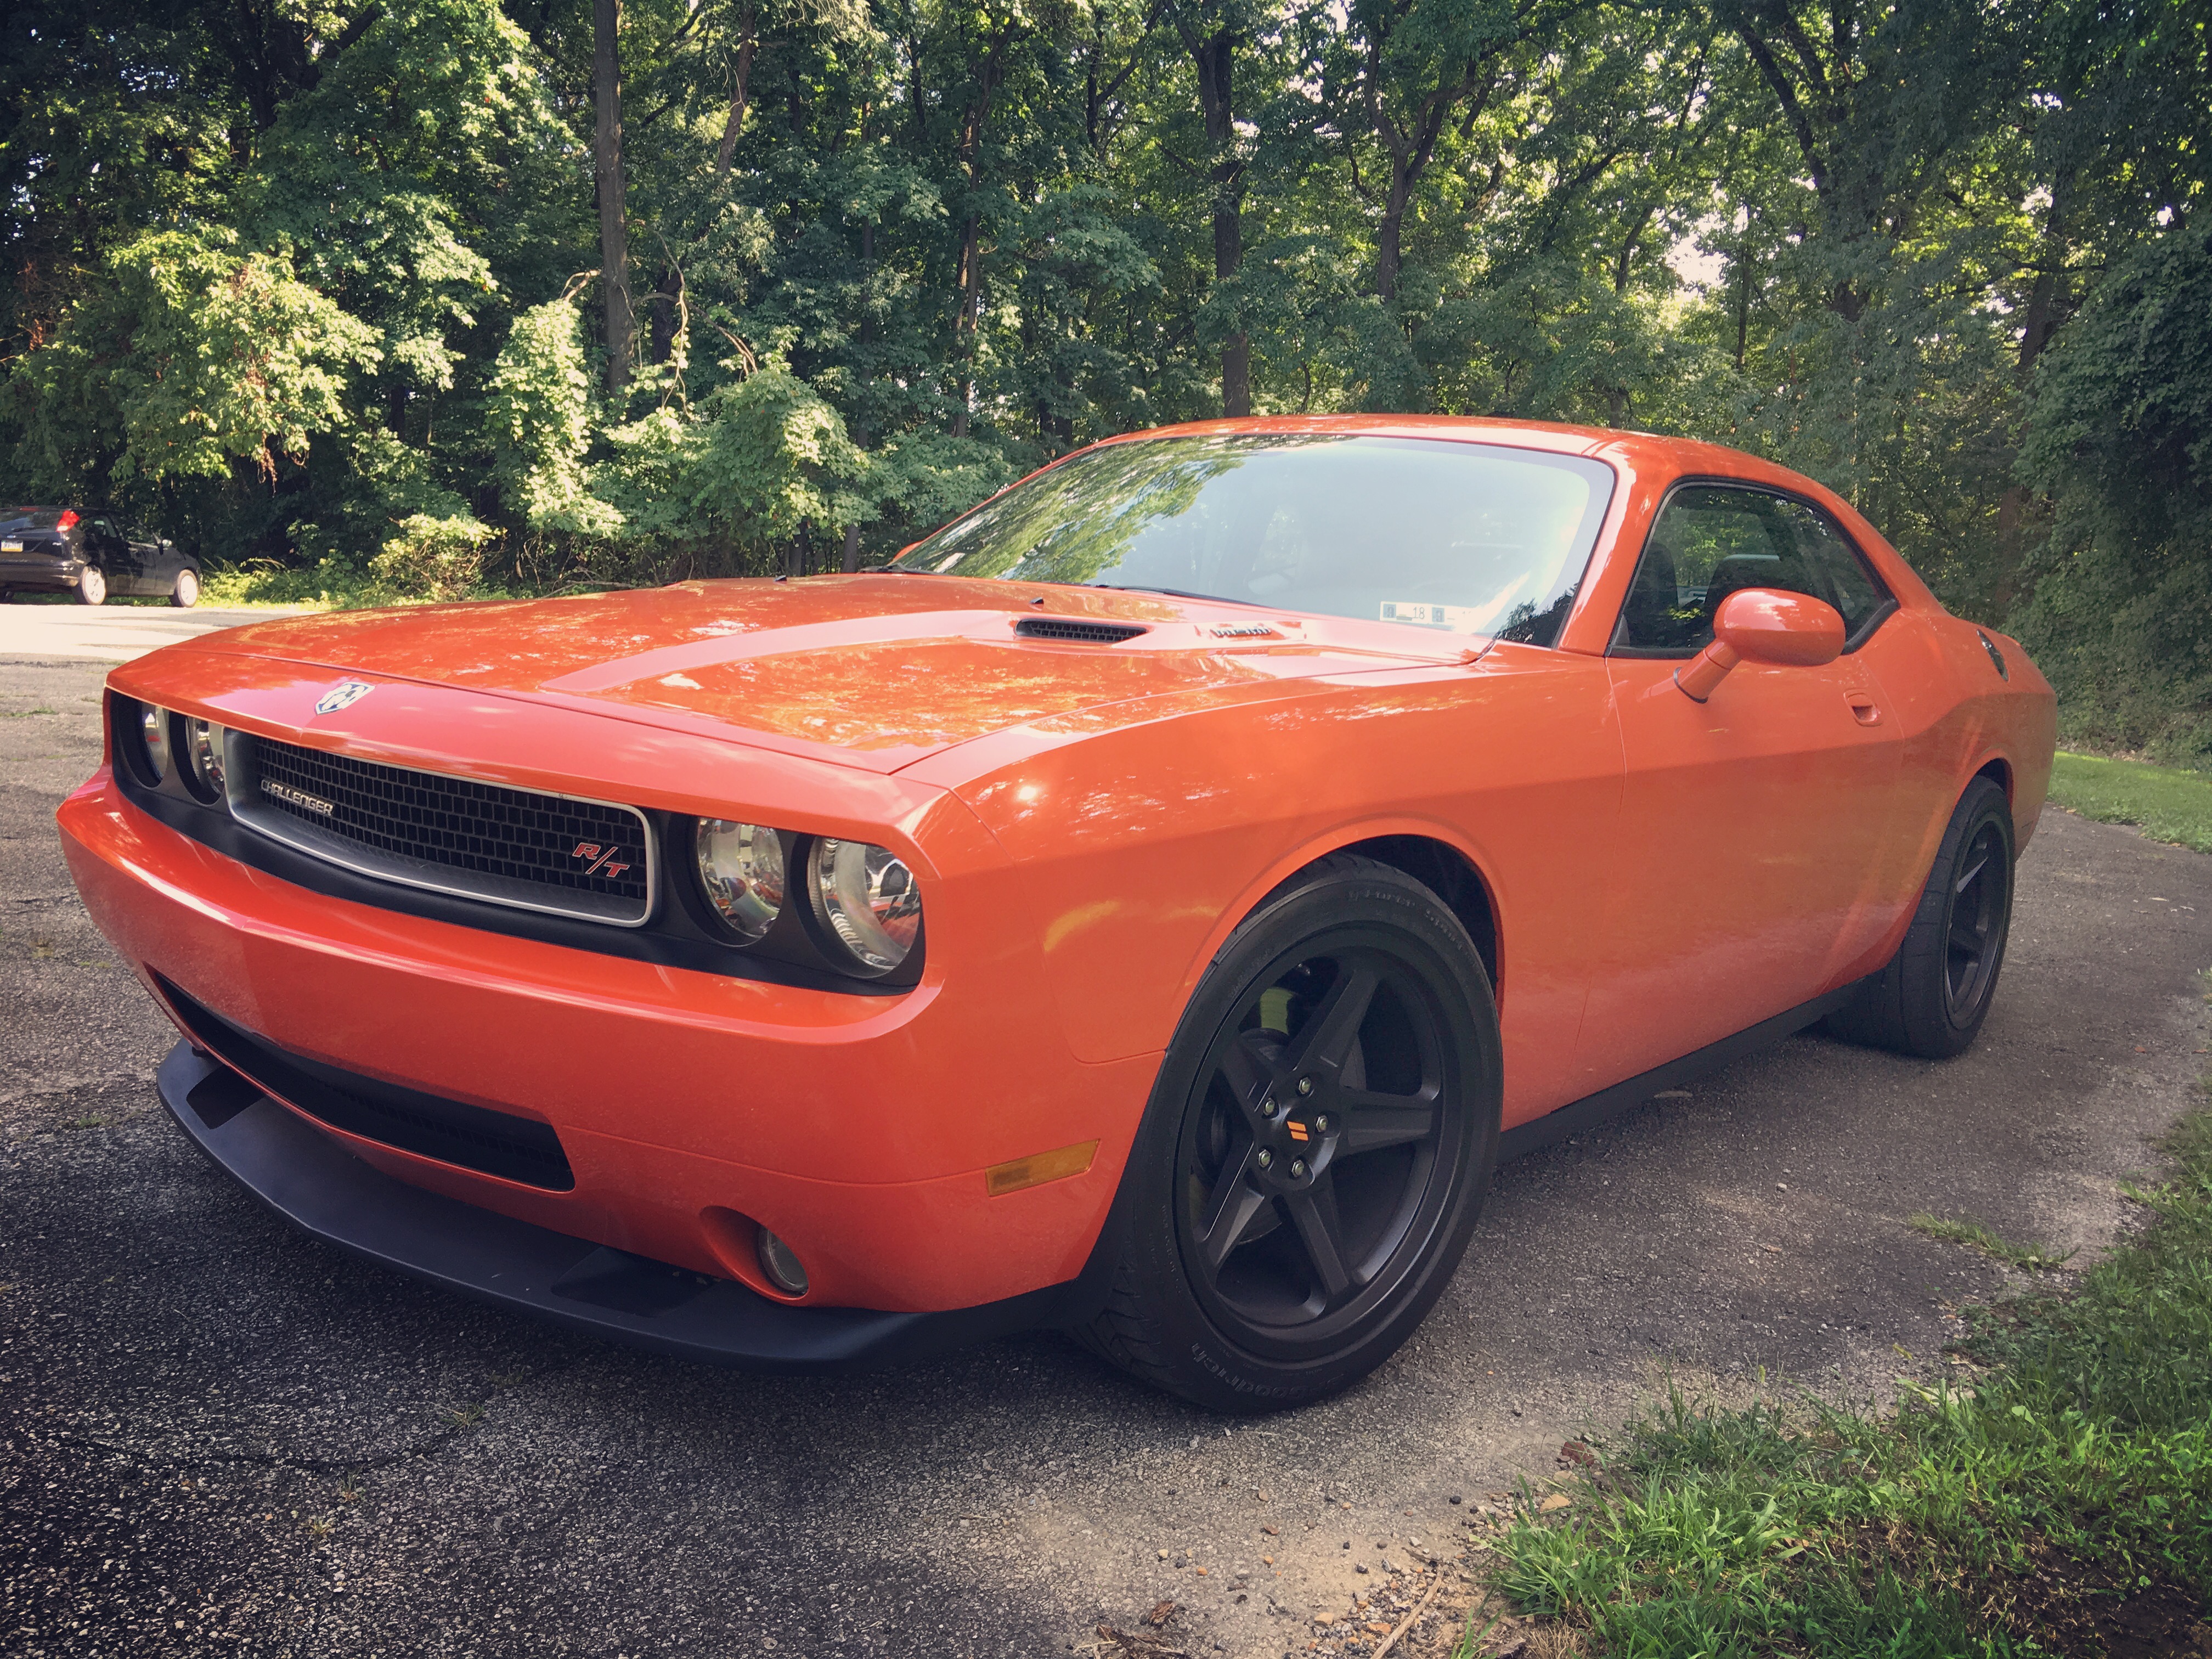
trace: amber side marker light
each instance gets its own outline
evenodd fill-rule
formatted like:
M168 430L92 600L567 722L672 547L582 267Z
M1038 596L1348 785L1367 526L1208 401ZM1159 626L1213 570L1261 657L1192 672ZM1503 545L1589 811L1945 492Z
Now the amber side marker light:
M994 1197L1082 1174L1090 1169L1098 1142L1094 1140L1014 1160L989 1168L985 1173L987 1194Z

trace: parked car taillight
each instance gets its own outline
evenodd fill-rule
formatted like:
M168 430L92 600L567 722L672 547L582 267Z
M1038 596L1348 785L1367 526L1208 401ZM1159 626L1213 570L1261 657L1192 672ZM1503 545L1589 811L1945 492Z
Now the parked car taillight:
M80 520L80 515L73 509L65 509L58 516L56 521L56 528L64 532L75 526Z

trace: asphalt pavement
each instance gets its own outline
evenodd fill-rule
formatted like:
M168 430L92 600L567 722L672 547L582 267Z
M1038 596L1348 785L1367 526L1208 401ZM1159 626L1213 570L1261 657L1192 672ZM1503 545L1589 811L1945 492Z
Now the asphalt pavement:
M289 608L265 607L226 610L209 606L179 609L166 605L110 603L98 608L71 603L18 601L0 605L0 664L87 659L112 663L126 660L159 647L223 629L294 613Z
M1389 1366L1340 1399L1280 1417L1230 1424L1136 1387L1056 1335L1007 1340L901 1375L851 1379L758 1379L644 1356L557 1333L362 1266L292 1233L200 1159L158 1104L150 1079L173 1035L77 906L58 848L53 806L96 765L99 662L0 662L0 1650L11 1655L611 1656L1372 1654L1401 1609L1443 1584L1431 1613L1462 1597L1462 1520L1517 1477L1548 1478L1567 1439L1610 1431L1668 1382L1725 1400L1797 1384L1862 1401L1941 1369L1960 1302L2003 1289L2002 1270L1905 1225L1917 1211L1976 1218L2010 1238L2094 1253L2133 1221L2119 1183L2156 1168L2155 1138L2191 1101L2207 1059L2212 860L2051 811L2022 868L2009 963L1980 1044L1956 1062L1926 1064L1803 1036L1502 1172L1463 1267L1425 1326ZM1394 1654L1445 1652L1451 1620L1433 1619Z

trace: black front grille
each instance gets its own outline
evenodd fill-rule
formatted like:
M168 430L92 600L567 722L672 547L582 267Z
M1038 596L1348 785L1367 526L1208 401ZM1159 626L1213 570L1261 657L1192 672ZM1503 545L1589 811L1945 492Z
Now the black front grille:
M572 1191L575 1179L555 1130L543 1122L443 1098L342 1070L285 1050L221 1017L156 974L156 982L179 1022L194 1041L252 1085L333 1127L423 1157L548 1190ZM239 1108L234 1099L203 1110L197 1089L190 1102L204 1117L218 1122Z
M265 830L292 828L292 837L306 849L343 859L347 848L360 849L366 871L490 899L623 921L644 921L652 902L647 826L641 814L629 809L402 768L264 739L253 742L238 815Z
M1146 626L1082 621L1063 617L1026 617L1017 623L1015 631L1020 637L1061 641L1105 644L1119 643L1149 631Z

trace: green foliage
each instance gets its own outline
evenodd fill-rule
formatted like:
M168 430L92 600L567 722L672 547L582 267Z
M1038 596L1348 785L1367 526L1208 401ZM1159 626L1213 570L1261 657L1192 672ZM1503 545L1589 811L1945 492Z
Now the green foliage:
M2057 517L2021 634L2065 702L2069 734L2106 745L2143 750L2185 762L2212 759L2212 238L2195 228L2149 238L2116 268L2042 362L2040 391L2020 465L2054 495Z
M710 523L726 525L740 544L780 543L799 535L803 525L838 531L863 516L866 459L851 441L839 412L798 377L780 367L769 367L714 393L706 403L704 426L684 479L685 495L696 513Z
M1964 1245L2015 1269L2049 1272L2062 1268L2077 1252L2056 1252L2045 1246L2021 1246L2005 1240L1984 1224L1968 1218L1947 1218L1923 1212L1908 1218L1907 1224L1927 1237Z
M447 600L466 598L477 589L482 576L482 546L492 533L489 526L464 514L440 516L417 513L404 519L369 562L370 575L377 586L399 597Z
M2053 803L2095 820L2136 824L2152 838L2212 854L2212 777L2207 774L2129 761L2061 752L2056 757L2050 793Z
M2059 686L2069 732L2185 758L2212 746L2212 556L2200 457L2177 434L2205 430L2203 203L2212 141L2212 40L2202 0L1910 0L1872 9L1817 0L628 0L622 9L623 151L598 159L590 0L20 1L1 26L0 209L15 280L0 313L0 467L16 492L109 494L209 558L366 572L416 518L481 525L482 582L528 588L777 567L802 543L813 562L876 562L1039 464L1109 433L1221 414L1239 362L1254 411L1441 410L1632 427L1726 441L1799 467L1849 496L1960 611L2022 633ZM635 337L609 341L593 179L601 158L623 175ZM600 392L616 343L635 365L619 396Z
M1632 1430L1556 1517L1526 1502L1500 1541L1499 1588L1528 1609L1588 1626L1610 1655L1990 1656L2081 1650L2092 1619L2178 1614L2174 1637L2212 1592L2212 1372L2202 1362L2212 1342L2212 1115L2197 1114L2176 1133L2174 1179L2139 1197L2154 1224L2087 1274L2074 1294L2013 1304L1987 1315L1971 1348L1984 1370L1965 1389L1905 1384L1894 1417L1844 1411L1808 1401L1801 1407L1693 1408L1679 1393Z
M492 447L493 473L506 506L530 529L603 536L615 534L623 525L619 513L589 493L586 459L592 435L592 380L586 369L579 312L565 297L531 308L516 316L487 382L483 425Z
M374 332L296 277L284 255L242 251L233 231L152 231L118 246L106 259L108 280L71 309L53 343L30 357L9 386L11 402L24 429L17 464L34 485L102 491L140 474L153 481L189 475L225 478L237 462L266 480L276 476L278 459L302 460L311 437L345 423L343 392L349 372L375 364ZM84 476L104 460L106 478Z

